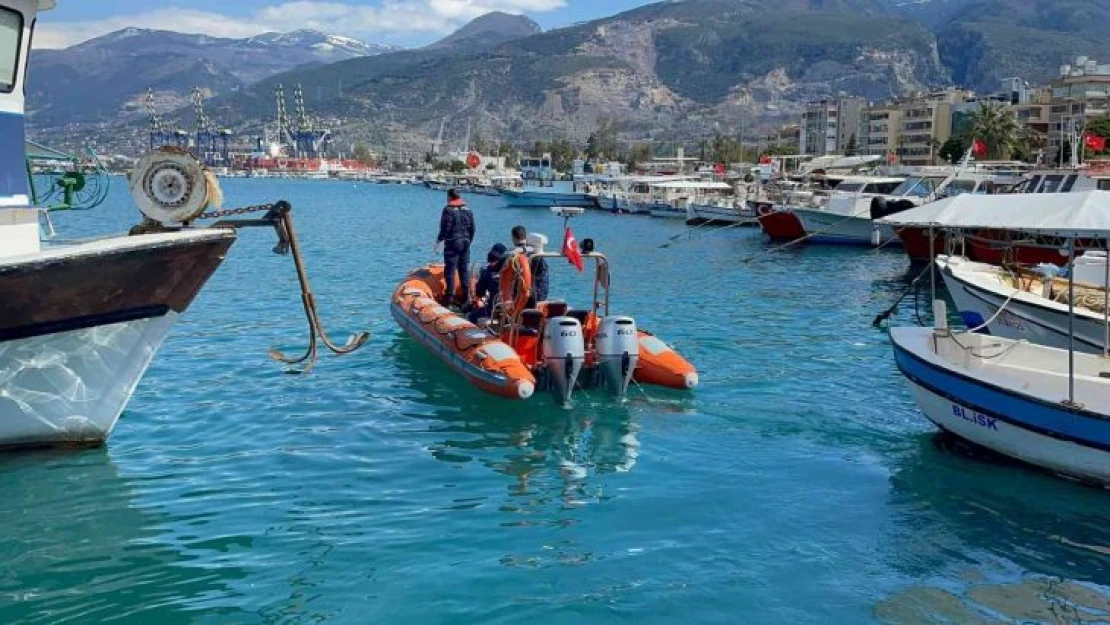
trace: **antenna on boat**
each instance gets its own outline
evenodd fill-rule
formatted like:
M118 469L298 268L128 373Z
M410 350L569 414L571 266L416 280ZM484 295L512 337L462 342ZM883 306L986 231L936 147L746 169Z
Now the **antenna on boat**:
M557 216L562 217L564 222L563 225L564 232L569 227L569 223L572 218L584 214L585 209L580 207L574 207L552 206L550 208L551 212Z

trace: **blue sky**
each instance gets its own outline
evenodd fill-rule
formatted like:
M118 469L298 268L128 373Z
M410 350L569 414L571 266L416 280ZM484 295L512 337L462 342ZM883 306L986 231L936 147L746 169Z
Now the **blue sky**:
M59 0L57 8L41 16L36 45L40 47L62 47L127 26L207 33L216 36L242 37L270 30L283 31L306 27L356 37L369 42L414 46L433 41L482 13L493 10L527 14L547 29L605 16L645 4L651 0L176 0L153 2L149 0Z

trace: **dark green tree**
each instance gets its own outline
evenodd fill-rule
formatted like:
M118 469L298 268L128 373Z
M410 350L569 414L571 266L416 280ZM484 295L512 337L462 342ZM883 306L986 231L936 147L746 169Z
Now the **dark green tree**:
M854 132L849 138L848 142L845 148L845 156L854 156L858 154L858 147L857 138Z
M950 137L940 146L938 153L939 157L952 164L957 164L962 160L970 146L970 142L966 136L962 134L957 134Z
M1014 114L1004 104L984 102L975 110L971 112L968 119L969 123L968 133L971 138L981 140L987 147L986 159L995 160L1008 158L1018 138L1020 131L1020 126Z

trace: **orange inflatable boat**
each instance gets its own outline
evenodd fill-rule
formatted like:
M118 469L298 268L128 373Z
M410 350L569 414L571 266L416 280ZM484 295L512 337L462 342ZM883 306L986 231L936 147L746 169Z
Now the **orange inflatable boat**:
M687 391L698 386L697 370L664 341L638 328L634 318L609 314L609 274L607 258L591 250L582 253L583 260L595 262L594 303L590 309L572 309L563 301L545 301L527 309L531 284L528 258L518 252L507 255L501 274L501 300L494 305L491 319L480 320L480 326L438 304L446 291L443 264L433 264L413 271L395 290L390 308L400 327L481 390L510 399L527 399L538 389L548 390L565 406L578 388L603 388L622 398L632 381ZM543 257L562 258L562 254L540 253Z

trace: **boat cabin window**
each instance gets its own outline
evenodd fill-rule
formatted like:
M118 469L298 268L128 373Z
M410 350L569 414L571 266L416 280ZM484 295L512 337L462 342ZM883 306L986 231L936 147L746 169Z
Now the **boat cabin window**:
M22 41L23 17L20 12L10 9L0 7L0 92L9 93L13 91L16 80Z
M835 190L841 192L855 193L863 190L866 184L859 182L843 182L835 187Z
M891 191L890 195L901 196L926 197L934 193L936 187L936 183L933 179L927 178L917 178L911 177L904 181Z
M1097 179L1097 190L1103 190L1110 191L1110 178L1106 178L1102 179Z
M976 192L976 182L973 180L955 180L945 187L944 191L945 197L954 197L960 195ZM978 194L984 194L988 192L985 188L979 190Z
M1041 184L1041 188L1036 192L1041 193L1059 193L1063 185L1063 174L1054 173L1045 176L1045 184Z
M1078 177L1078 176L1073 174L1068 176L1065 180L1059 192L1070 192L1074 185Z
M1036 193L1042 177L1038 175L1031 178L1025 188L1025 192Z

